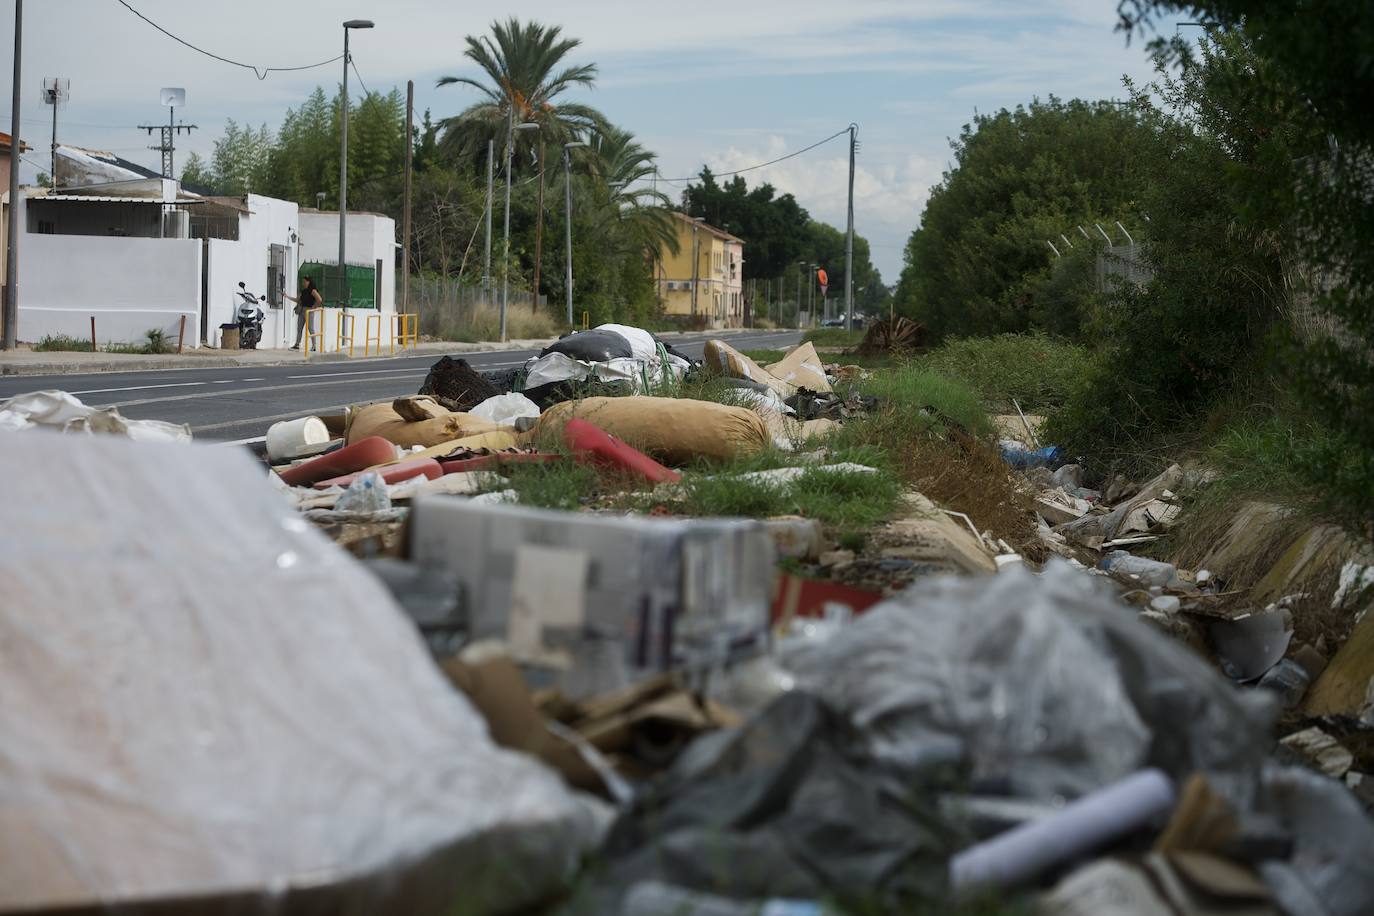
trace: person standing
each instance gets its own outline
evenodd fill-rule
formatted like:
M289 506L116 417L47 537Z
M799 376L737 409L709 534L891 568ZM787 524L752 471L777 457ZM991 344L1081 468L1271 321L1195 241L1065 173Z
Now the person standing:
M302 279L300 297L292 297L288 295L286 297L295 303L295 309L297 320L297 334L295 342L291 349L300 349L307 321L308 310L322 305L323 299L311 276L306 274Z

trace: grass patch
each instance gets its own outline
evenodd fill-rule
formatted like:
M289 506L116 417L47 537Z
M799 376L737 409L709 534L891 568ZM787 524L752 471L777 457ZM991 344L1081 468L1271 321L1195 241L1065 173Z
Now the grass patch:
M1008 334L993 337L952 339L918 359L918 366L965 382L990 406L1010 411L1013 398L1026 410L1043 410L1065 405L1076 385L1089 369L1090 356L1085 348L1037 333L1020 335Z
M442 308L434 318L426 322L425 334L437 340L465 342L500 341L500 310L494 305L478 305L467 308L453 306ZM566 329L565 324L543 311L533 312L527 306L507 308L507 336L511 339L542 339L555 338Z
M810 342L819 347L853 347L858 345L863 339L865 331L857 329L853 330L841 328L820 328L807 331L803 337L803 342Z
M90 340L78 338L68 335L46 335L33 345L33 350L39 352L92 352L92 344Z
M508 489L514 490L521 505L540 508L574 511L583 507L585 499L594 495L600 487L599 475L592 466L574 461L559 461L546 463L511 464L503 468L500 475L492 474L482 488L484 493Z

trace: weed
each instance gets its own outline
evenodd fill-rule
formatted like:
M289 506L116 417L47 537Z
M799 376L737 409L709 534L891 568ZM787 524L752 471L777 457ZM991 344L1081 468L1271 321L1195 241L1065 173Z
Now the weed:
M175 347L162 329L154 328L148 330L145 335L147 341L144 352L150 354L164 354L174 352Z
M44 352L53 352L57 351L72 352L92 352L92 345L90 339L83 339L63 334L57 335L44 335L33 347L33 351Z
M837 471L819 467L806 470L790 488L790 495L798 513L830 525L853 529L876 525L890 518L896 510L902 490L899 480L892 474L882 470L869 473Z
M1024 409L1046 409L1064 405L1087 370L1090 360L1087 349L1074 344L1056 340L1040 333L1018 335L1006 334L995 337L952 339L919 359L918 364L922 367L965 382L989 405L1009 409L1014 398Z
M856 553L862 551L867 541L867 534L863 531L842 531L837 534L836 540L840 549L849 550Z
M521 505L550 509L577 510L581 508L585 498L589 498L598 491L600 483L596 470L592 466L574 461L558 461L546 463L512 464L503 469L501 475L491 475L482 488L486 492L507 489L514 490ZM507 483L500 483L503 475Z

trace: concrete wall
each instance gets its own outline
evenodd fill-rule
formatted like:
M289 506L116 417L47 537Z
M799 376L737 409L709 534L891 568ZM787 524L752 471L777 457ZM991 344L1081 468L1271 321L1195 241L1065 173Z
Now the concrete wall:
M349 213L346 222L347 264L375 268L378 260L382 262L382 273L378 280L381 293L379 304L381 312L395 312L396 221L382 215L367 213ZM303 208L300 212L300 261L336 264L338 259L338 213Z
M296 272L300 261L299 244L292 244L291 238L299 232L298 208L294 203L248 194L247 203L251 212L240 216L238 241L208 239L207 280L207 344L212 347L220 346L220 325L234 321L239 302L237 283L243 281L250 293L266 295L271 244L287 246L284 274L286 278L285 293L294 296L297 291ZM262 342L258 346L263 349L288 347L294 342L295 322L293 303L284 299L281 308L271 308L267 302L259 304L265 314Z
M130 238L25 234L19 246L21 288L18 331L21 341L36 342L48 334L65 334L85 339L90 336L90 318L95 315L98 342L140 343L149 329L160 328L173 340L177 339L181 315L187 315L185 345L195 346L200 334L201 244L198 240Z

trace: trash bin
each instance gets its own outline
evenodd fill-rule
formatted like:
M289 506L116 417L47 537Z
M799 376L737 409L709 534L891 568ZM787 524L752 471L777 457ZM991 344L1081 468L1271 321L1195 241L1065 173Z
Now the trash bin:
M237 323L220 324L221 338L221 349L231 350L236 350L240 349L240 333Z

